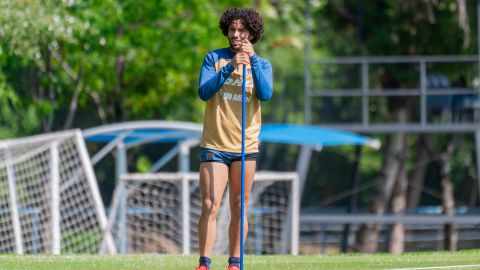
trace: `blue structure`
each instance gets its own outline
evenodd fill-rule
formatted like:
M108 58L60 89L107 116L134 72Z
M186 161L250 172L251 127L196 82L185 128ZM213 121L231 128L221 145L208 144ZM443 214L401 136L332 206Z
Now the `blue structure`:
M104 143L121 142L130 147L137 145L149 143L166 143L177 142L201 138L202 126L198 124L186 122L164 121L139 121L135 122L128 122L109 125L88 129L83 131L86 142L97 142ZM376 148L380 146L379 141L374 139L354 133L341 130L310 125L274 124L263 124L261 130L259 139L263 142L270 142L311 146L318 149L325 146L348 145L365 145Z
M261 141L310 146L319 149L323 148L324 146L347 145L366 145L375 148L379 148L381 143L377 140L368 138L368 137L354 133L335 129L309 125L274 124L266 124L262 126L260 137Z
M86 142L93 142L108 143L105 147L92 157L93 165L115 148L117 149L117 177L126 172L126 151L130 148L138 145L150 143L168 143L177 142L178 146L174 148L152 166L150 172L156 172L183 148L183 158L180 154L180 171L189 171L189 149L199 144L203 127L196 123L172 121L137 121L113 124L89 129L83 131ZM300 187L302 191L310 162L311 149L320 150L326 146L351 145L366 145L378 149L381 141L348 131L309 125L277 124L264 124L261 129L260 136L260 142L267 142L293 144L303 146L297 162L296 170L300 176Z

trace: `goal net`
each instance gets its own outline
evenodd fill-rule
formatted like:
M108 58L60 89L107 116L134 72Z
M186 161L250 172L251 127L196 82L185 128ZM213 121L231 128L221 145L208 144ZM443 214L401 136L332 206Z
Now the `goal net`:
M31 137L0 141L0 253L34 254L39 253L98 253L107 221L95 178L83 138L79 130L45 134ZM107 251L111 251L112 246L107 236L106 247Z
M197 223L201 213L201 204L198 180L198 173L148 173L144 174L125 174L116 188L108 222L108 230L113 236L117 251L121 253L157 253L182 254L198 253ZM248 237L244 247L246 253L255 254L280 254L285 253L298 254L298 224L299 216L298 177L296 173L257 172L249 202L249 226ZM214 248L214 254L227 254L229 249L228 240L228 230L230 218L228 191L226 189L218 215L216 244Z

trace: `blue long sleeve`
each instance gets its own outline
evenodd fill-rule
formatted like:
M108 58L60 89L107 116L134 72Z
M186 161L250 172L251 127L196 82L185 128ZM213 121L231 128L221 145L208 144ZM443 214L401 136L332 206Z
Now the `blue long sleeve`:
M250 59L250 64L252 68L252 71L254 86L256 90L256 96L259 100L264 101L269 100L272 96L273 91L272 82L273 81L272 77L272 67L270 63L266 60L260 61L259 57L253 55Z
M226 65L217 73L215 69L215 59L213 59L213 55L210 51L205 57L202 66L200 74L199 82L198 93L201 99L205 101L209 99L218 92L223 84L234 70L234 66L230 63Z

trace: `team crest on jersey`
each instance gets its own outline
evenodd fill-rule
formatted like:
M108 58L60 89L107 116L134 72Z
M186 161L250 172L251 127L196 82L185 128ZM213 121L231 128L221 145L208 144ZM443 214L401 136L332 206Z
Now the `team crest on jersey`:
M242 85L242 80L240 79L236 79L234 78L230 77L223 83L226 85L241 87ZM246 87L251 87L253 86L251 81L247 80L246 85Z

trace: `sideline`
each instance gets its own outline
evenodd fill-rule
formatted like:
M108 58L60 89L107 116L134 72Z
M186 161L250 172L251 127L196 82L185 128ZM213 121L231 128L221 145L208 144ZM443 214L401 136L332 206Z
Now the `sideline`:
M446 266L439 266L429 267L411 268L405 268L387 269L384 270L418 270L435 269L453 269L458 268L456 269L463 268L467 268L478 267L479 270L480 268L480 264L476 264L474 265L464 265Z

